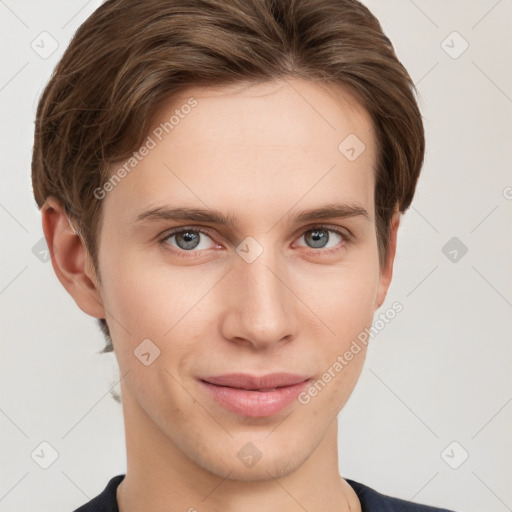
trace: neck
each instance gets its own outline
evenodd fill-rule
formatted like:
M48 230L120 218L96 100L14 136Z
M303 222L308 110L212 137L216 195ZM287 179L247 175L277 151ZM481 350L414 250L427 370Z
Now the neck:
M127 472L117 491L117 499L120 512L132 512L142 510L153 512L164 510L168 512L183 511L232 512L242 510L246 512L259 511L263 508L269 512L361 512L360 504L356 494L347 482L340 476L338 467L337 418L332 421L321 441L310 457L294 471L279 478L269 475L268 479L249 481L236 480L214 474L192 460L149 418L128 393L123 393L123 402L127 456Z

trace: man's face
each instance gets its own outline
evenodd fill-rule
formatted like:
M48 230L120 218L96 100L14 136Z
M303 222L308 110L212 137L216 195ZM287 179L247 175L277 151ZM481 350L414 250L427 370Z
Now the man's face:
M157 442L162 453L177 453L210 472L235 479L250 480L279 476L295 470L316 450L351 393L360 374L365 356L365 347L307 403L300 403L298 391L305 391L331 367L365 328L369 327L388 287L379 270L375 223L374 198L375 136L369 116L350 96L309 82L294 80L226 89L191 89L159 111L146 153L105 196L99 244L99 264L103 304L120 368L127 435L140 436L139 443ZM241 373L258 377L285 372L310 381L285 391L244 391L222 388L203 381L228 374ZM181 220L146 212L183 208L221 212L231 223L224 224L209 219ZM298 219L302 212L341 204L355 209L353 215ZM352 133L352 138L339 149L340 143ZM124 162L112 167L114 174Z

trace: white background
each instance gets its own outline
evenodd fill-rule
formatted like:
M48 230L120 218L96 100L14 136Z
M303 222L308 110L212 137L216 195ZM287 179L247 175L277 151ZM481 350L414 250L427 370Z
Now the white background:
M394 279L382 312L398 299L405 309L371 341L366 365L352 397L340 415L340 474L391 495L460 511L512 511L512 335L512 194L511 151L512 141L511 0L385 0L366 0L366 4L377 15L419 90L427 137L426 160L413 205L405 216L400 232ZM101 2L71 1L1 0L0 5L1 63L0 72L1 150L0 224L1 228L0 299L2 324L0 408L1 452L0 511L70 511L97 495L112 476L125 472L124 437L121 406L110 397L110 389L119 378L112 354L98 354L104 340L94 320L82 313L60 285L49 262L42 262L33 251L42 237L40 215L32 195L30 169L34 114L40 93L75 30ZM30 455L45 440L58 452L58 459L46 470L38 466ZM58 50L43 60L30 45L45 30L58 42ZM454 236L469 249L456 263L450 260L441 249ZM470 457L457 469L452 469L441 455L452 441L459 443L444 456L454 466L466 451ZM442 42L456 30L470 46L457 59L449 56L462 50L464 41L455 35Z

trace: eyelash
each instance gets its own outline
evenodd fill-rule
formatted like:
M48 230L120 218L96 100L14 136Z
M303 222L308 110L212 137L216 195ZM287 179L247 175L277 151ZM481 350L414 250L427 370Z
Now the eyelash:
M174 235L189 231L200 233L212 238L212 233L207 229L199 227L184 226L165 233L162 237L159 238L159 243L165 251L177 256L187 258L192 258L201 256L201 251L193 251L177 250L171 247L165 242ZM306 232L317 230L325 230L339 235L342 240L341 247L326 249L319 249L309 248L312 252L326 255L338 252L342 250L350 240L350 236L346 232L346 231L336 226L321 224L308 227L301 235L301 238Z

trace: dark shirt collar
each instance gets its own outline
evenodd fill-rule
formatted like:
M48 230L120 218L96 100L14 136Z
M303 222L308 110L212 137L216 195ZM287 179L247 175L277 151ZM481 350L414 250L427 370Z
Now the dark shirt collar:
M362 512L453 512L446 509L437 508L419 504L385 495L380 493L369 487L356 481L344 478L354 490L358 497L361 504ZM119 512L116 494L117 488L126 475L122 474L111 478L104 490L97 496L87 503L78 508L73 512Z

